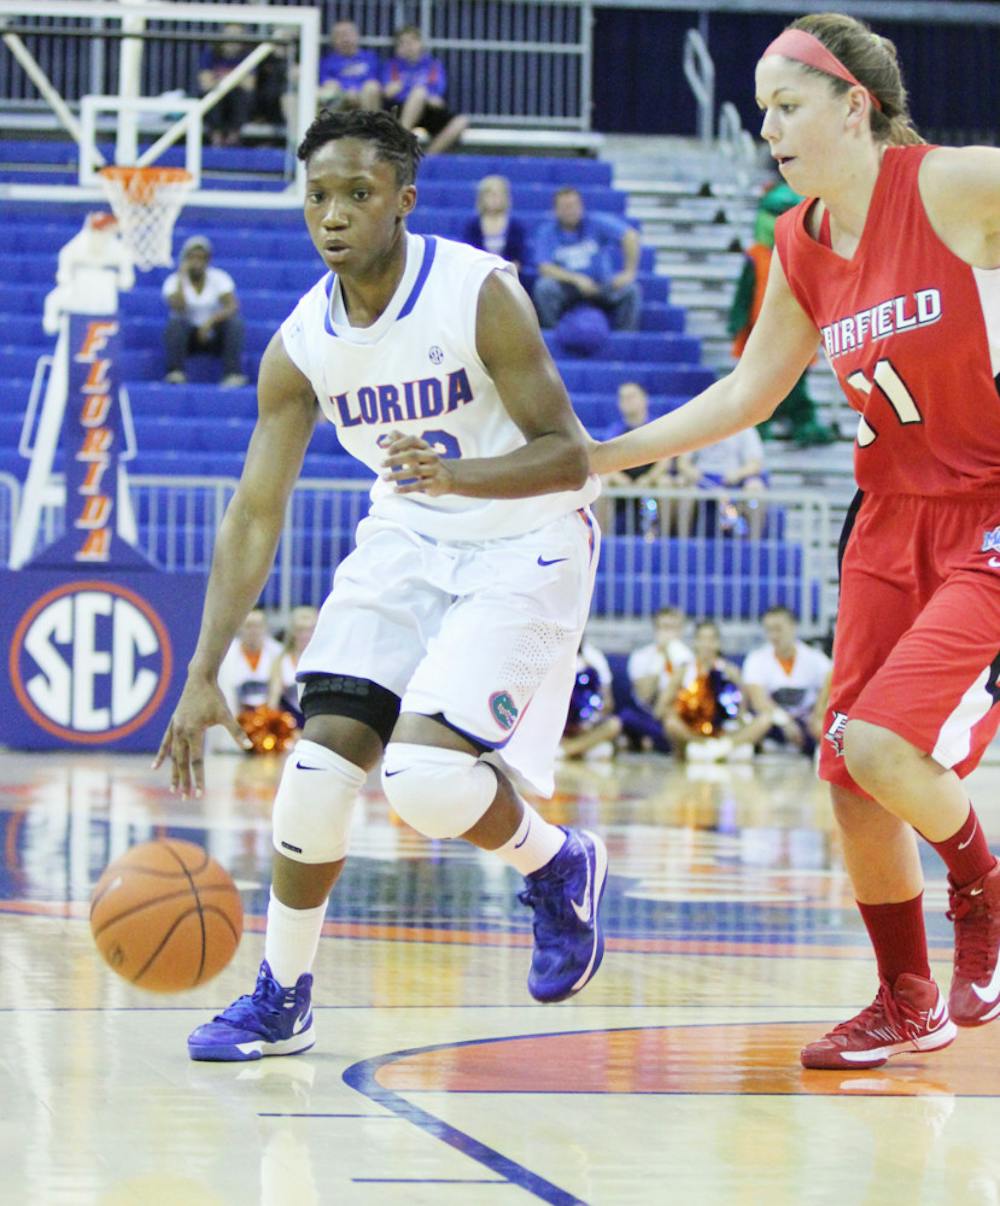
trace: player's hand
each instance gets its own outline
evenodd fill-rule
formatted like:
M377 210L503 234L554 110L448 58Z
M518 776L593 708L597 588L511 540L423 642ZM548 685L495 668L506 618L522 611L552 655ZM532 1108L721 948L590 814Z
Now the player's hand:
M154 769L159 768L168 756L172 762L171 790L185 798L193 794L201 797L204 790L204 737L206 729L216 724L222 724L242 749L249 750L252 744L231 713L217 683L203 680L193 680L189 678L179 700L152 765Z
M588 297L594 297L599 295L601 291L601 286L598 281L584 274L576 274L572 282L583 296Z
M200 343L205 344L211 341L215 325L211 322L207 322L197 327L196 332L197 338Z
M395 492L401 494L417 492L433 496L454 492L454 475L452 467L436 448L421 438L394 431L383 437L381 443L386 455L383 465L384 471L381 478L394 484Z

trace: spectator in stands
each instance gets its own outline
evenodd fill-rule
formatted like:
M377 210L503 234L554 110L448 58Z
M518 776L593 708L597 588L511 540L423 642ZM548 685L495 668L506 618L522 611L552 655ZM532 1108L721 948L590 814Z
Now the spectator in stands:
M534 257L539 273L533 295L541 326L553 328L564 312L581 303L588 303L606 311L614 330L638 330L641 305L641 292L636 280L641 250L638 234L627 222L610 214L585 212L584 201L576 187L559 188L554 197L554 217L540 224L535 237Z
M678 607L666 606L659 609L653 617L654 641L634 649L627 660L627 673L632 701L618 710L624 732L632 749L654 749L669 753L670 746L655 710L660 694L666 689L675 670L692 662L695 656L682 638L686 622L684 612Z
M283 652L272 666L269 683L268 700L269 707L293 713L301 727L303 720L298 708L298 693L295 676L299 658L312 636L318 619L318 610L310 605L293 608L283 644Z
M602 530L616 532L624 523L624 530L630 533L655 534L657 530L666 535L671 529L671 503L666 500L648 499L611 499L602 494L595 502L594 509ZM680 481L677 472L678 457L610 474L603 478L605 487L659 490L669 488ZM629 381L619 385L617 397L619 417L603 434L602 439L609 439L645 424L649 419L649 400L647 392L640 383Z
M374 51L361 48L358 26L352 20L338 20L332 27L330 34L331 49L320 59L318 98L321 106L332 110L340 108L355 108L374 111L382 107L381 69L378 57Z
M272 133L277 134L289 121L293 105L293 99L288 87L289 71L288 33L281 27L273 27L263 35L274 43L275 49L258 64L255 73L254 97L251 114L251 119L272 127Z
M252 72L217 102L207 113L204 120L214 147L240 144L242 127L249 119L253 105L256 80ZM252 44L225 39L247 35L247 29L241 24L227 24L222 28L220 41L212 44L203 51L198 70L198 87L203 97L214 88L245 58L252 48Z
M602 760L612 758L615 753L615 742L622 730L621 721L613 713L612 692L612 673L606 657L600 649L584 638L578 650L575 681L573 686L564 733L560 745L561 758L570 759Z
M752 539L759 539L762 534L766 515L765 498L769 482L764 467L764 447L756 428L750 427L693 453L678 457L678 476L683 483L697 485L700 489L716 491L725 486L737 487L749 496L737 502L725 498L718 506L710 503L704 529L710 534L717 529L722 534L748 535ZM681 534L688 535L691 529L692 513L682 505L679 509Z
M656 712L679 758L694 761L741 760L752 758L754 745L763 738L772 725L772 714L768 712L749 718L746 711L739 669L721 655L721 631L713 621L703 621L696 626L693 645L694 660L675 668L657 701Z
M467 117L452 113L445 103L447 80L443 64L425 49L421 30L412 24L400 28L394 36L394 55L384 64L382 74L382 90L385 104L395 111L401 125L410 130L424 129L431 139L424 154L431 155L446 151L459 140L468 124Z
M236 637L231 644L221 664L218 679L219 686L230 710L237 718L267 702L272 669L282 654L282 645L269 634L264 613L261 609L253 609L247 616ZM220 725L213 727L210 747L213 752L233 751L237 749L224 727Z
M241 365L245 326L239 311L234 282L228 272L210 265L212 246L208 237L197 235L188 239L182 246L178 270L167 277L162 288L162 294L170 309L165 335L167 365L166 382L176 384L186 382L185 363L188 354L213 354L221 357L223 370L222 387L233 388L247 384Z
M500 256L509 261L520 271L526 259L527 236L524 224L511 213L512 202L509 180L501 175L487 175L479 181L476 200L477 216L470 218L465 227L462 240L471 245Z
M756 715L771 714L773 724L766 736L811 756L815 748L815 735L810 728L816 703L822 692L831 668L831 661L823 652L806 644L797 637L797 621L791 610L783 606L772 606L763 615L761 621L767 644L750 652L743 664L742 677L749 705Z
M778 216L802 200L783 180L779 180L769 188L760 201L755 223L753 243L745 249L745 259L728 318L729 334L734 337L732 351L735 358L740 357L761 309L774 245L774 227ZM799 447L829 443L836 439L836 432L816 419L816 404L809 394L804 372L769 420L758 426L764 439L787 432Z

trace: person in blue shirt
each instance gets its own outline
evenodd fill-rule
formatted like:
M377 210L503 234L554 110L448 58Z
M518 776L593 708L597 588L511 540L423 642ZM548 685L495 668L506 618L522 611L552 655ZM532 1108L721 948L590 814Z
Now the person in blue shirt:
M476 203L477 215L469 219L463 231L462 241L508 260L520 271L525 261L527 237L524 224L511 214L511 195L509 180L501 175L487 175L478 182Z
M376 111L382 108L382 95L379 59L375 52L360 47L360 37L357 25L352 20L341 20L334 23L330 35L331 49L320 59L318 97L320 106L330 109L351 108Z
M640 254L640 242L636 231L620 218L607 214L585 212L583 198L574 187L558 189L554 198L554 217L539 225L535 239L535 257L538 273L533 295L542 328L554 327L563 313L575 305L589 303L606 311L614 330L638 330L641 305L641 292L636 280Z
M204 121L213 146L229 146L239 144L241 127L249 120L254 99L255 76L250 74L218 101L205 115ZM226 40L246 35L247 31L243 25L233 23L224 25L220 33L221 40L206 47L200 58L197 83L200 95L205 96L248 55L253 47L246 42Z
M413 25L405 25L394 34L394 55L383 65L382 78L383 94L386 106L394 111L401 125L410 130L422 128L432 137L424 155L440 154L456 143L468 125L466 116L452 114L444 100L447 83L444 65L425 49L420 29Z

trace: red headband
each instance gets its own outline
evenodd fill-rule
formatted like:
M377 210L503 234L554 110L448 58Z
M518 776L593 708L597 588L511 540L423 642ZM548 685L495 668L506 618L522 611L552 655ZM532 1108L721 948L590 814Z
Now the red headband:
M876 96L850 72L848 68L815 36L801 29L786 29L766 49L761 58L777 55L796 61L842 80L852 85L864 88L876 109L882 111L882 104Z

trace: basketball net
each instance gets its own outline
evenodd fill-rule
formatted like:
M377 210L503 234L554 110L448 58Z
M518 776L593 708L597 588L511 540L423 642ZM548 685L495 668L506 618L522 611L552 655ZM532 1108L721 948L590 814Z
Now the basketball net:
M193 183L192 174L181 168L108 166L100 170L100 175L103 189L118 222L120 236L129 250L136 267L145 272L159 266L172 266L171 238L174 225Z

